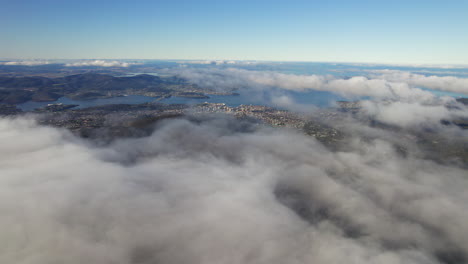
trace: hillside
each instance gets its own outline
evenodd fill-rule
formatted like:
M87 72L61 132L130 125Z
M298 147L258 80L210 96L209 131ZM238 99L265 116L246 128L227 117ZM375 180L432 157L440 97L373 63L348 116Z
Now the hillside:
M193 86L178 78L174 77L164 79L156 76L145 74L128 77L115 77L110 75L90 73L66 76L61 78L31 77L0 77L0 103L18 104L30 101L54 101L63 96L78 98L82 100L123 95L124 94L139 94L153 96L160 96L167 95L172 91L184 91L184 88L193 88Z

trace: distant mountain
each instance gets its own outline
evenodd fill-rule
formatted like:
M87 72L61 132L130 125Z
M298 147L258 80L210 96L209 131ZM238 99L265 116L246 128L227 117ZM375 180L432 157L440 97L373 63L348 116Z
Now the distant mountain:
M35 101L54 101L63 96L68 96L83 99L95 99L98 95L101 97L125 94L126 93L138 92L157 96L168 94L175 88L180 88L180 85L186 84L185 80L174 77L163 79L157 76L147 74L143 74L130 77L115 77L110 75L91 73L80 74L72 75L60 78L33 77L0 77L0 103L19 104L30 100Z
M7 88L40 88L49 87L53 85L55 80L44 77L21 77L17 78L11 77L0 77L0 87Z
M17 104L22 103L28 101L32 99L34 93L30 91L24 90L15 90L11 91L5 90L0 90L0 103L13 104Z
M150 88L154 91L163 92L167 92L168 90L163 88L165 83L160 77L144 74L131 77L115 77L108 75L89 73L86 74L82 74L67 76L63 78L54 79L56 85L69 92L73 92L83 90L107 91L112 90L141 89L146 89Z

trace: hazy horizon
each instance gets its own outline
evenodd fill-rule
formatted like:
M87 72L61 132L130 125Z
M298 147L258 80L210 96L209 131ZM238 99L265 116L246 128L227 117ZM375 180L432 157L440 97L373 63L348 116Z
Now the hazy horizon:
M420 67L422 68L426 67L431 68L454 66L459 66L463 68L468 68L468 63L429 63L407 62L391 62L377 61L373 62L359 61L328 61L298 60L267 60L245 59L231 59L227 58L221 59L215 59L197 58L193 59L175 58L160 59L158 58L102 58L98 57L80 58L14 58L10 57L10 58L5 57L0 59L0 62L6 63L25 62L38 62L38 64L30 65L30 66L37 66L49 64L64 64L65 62L94 61L119 62L119 61L126 62L149 62L153 61L172 62L203 62L215 64L218 62L224 62L225 64L229 64L229 62L241 62L264 63L312 63L335 64L362 65L375 66L379 65L384 66ZM29 65L22 65L25 66L29 66Z

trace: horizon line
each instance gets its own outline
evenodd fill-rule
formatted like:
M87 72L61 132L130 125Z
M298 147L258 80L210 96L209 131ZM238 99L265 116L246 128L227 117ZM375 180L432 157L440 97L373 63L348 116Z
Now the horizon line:
M228 62L232 61L237 62L249 62L272 63L316 63L339 64L352 64L375 65L402 66L409 66L413 67L422 66L463 66L468 68L468 64L458 63L434 63L390 62L376 62L354 61L325 61L303 60L268 60L246 59L161 59L147 58L143 59L139 58L65 58L4 58L0 58L0 62L15 62L38 61L51 62L50 64L62 64L53 62L66 61L90 61L94 60L113 61L156 61L179 62ZM31 65L35 67L40 65ZM12 67L16 65L8 65Z

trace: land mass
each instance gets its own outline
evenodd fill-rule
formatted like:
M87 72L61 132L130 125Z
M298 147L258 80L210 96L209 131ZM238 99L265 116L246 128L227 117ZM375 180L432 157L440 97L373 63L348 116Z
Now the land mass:
M329 148L337 150L346 149L353 132L347 126L349 117L355 114L356 104L345 104L336 108L323 109L310 115L300 114L265 106L243 105L236 107L231 107L221 103L203 103L192 106L181 104L166 104L155 102L157 103L131 104L119 104L105 105L79 109L75 109L73 105L52 104L30 113L40 124L68 129L79 136L100 142L106 142L123 137L136 137L147 136L152 133L155 124L166 119L182 118L198 122L206 117L224 115L246 122L275 127L285 127L298 130L310 136L315 138ZM384 133L393 133L397 135L406 135L402 137L392 137L400 140L393 142L396 152L406 155L408 145L415 144L420 148L428 150L423 158L430 159L441 163L452 162L459 163L468 168L468 142L462 140L448 139L430 131L406 130L403 134L400 128L382 124L373 120L361 120L357 116L355 120ZM13 105L3 105L5 115L15 115L22 114ZM458 124L448 123L449 127ZM374 140L370 137L366 140Z
M380 123L375 120L359 120L360 102L355 102L337 102L337 107L333 109L324 109L308 116L264 106L243 105L236 107L230 107L222 103L204 103L192 106L181 104L146 103L133 105L125 104L104 105L81 109L76 109L76 105L70 105L53 103L29 113L34 116L41 124L65 128L82 137L112 140L119 137L144 136L151 132L154 124L167 118L181 118L200 119L207 115L227 115L242 120L277 127L287 127L300 130L322 142L325 146L336 149L345 148L351 136L347 134L349 129L343 125L348 117L354 115L355 120L387 133L399 133L399 128ZM130 95L143 95L164 98L172 96L195 98L209 98L207 94L220 94L215 91L206 90L177 77L162 77L145 74L128 77L117 77L103 74L85 73L56 78L40 77L0 77L0 115L18 115L23 112L15 105L29 101L53 101L63 96L79 100L85 100ZM448 139L430 131L413 131L409 130L402 134L407 138L400 138L402 142L394 142L396 150L404 155L408 143L414 143L431 154L425 158L443 162L454 160L468 166L468 142L454 139ZM463 129L468 129L468 120L461 119L457 120L442 120L441 123L448 126L457 126ZM468 105L468 98L458 98L458 102ZM225 94L237 95L231 91Z
M115 97L129 95L141 95L155 97L167 97L174 96L194 98L209 98L206 94L220 94L218 92L203 89L180 78L176 77L162 77L146 74L127 77L117 77L104 74L86 73L84 74L78 74L57 78L50 78L38 76L26 77L0 77L0 103L9 104L20 104L29 101L41 102L48 101L54 101L61 97L65 96L77 100L86 100ZM228 92L224 94L234 94Z

